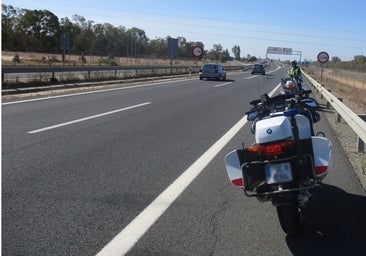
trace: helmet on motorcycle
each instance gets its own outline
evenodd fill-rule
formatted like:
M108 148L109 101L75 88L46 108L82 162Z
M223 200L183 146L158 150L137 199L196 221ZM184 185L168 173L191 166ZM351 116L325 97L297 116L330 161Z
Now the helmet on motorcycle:
M296 85L294 81L292 80L288 80L284 86L285 89L293 89Z
M297 61L296 60L292 60L291 63L292 66L296 66L297 65Z

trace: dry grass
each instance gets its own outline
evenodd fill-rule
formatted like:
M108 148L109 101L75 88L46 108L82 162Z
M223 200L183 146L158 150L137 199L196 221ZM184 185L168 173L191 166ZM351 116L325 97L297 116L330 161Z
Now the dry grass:
M323 69L323 85L330 90L332 94L339 98L343 98L343 103L349 107L355 114L366 114L366 74L356 72L333 69ZM332 111L326 111L324 113L337 136L350 162L362 185L366 190L366 152L357 152L357 145L358 137L345 121L337 122L336 119L336 113ZM320 82L321 68L311 67L305 71ZM325 105L325 99L321 100L318 99L320 103L322 100Z
M80 65L100 65L100 60L107 59L107 56L100 56L84 55L86 63L82 63L82 58L78 55L65 55L65 63L62 62L62 54L46 54L30 52L6 52L2 51L2 66L12 66L16 65L27 66L47 66L51 65L53 66L68 65L72 65L76 66ZM170 66L170 59L146 58L118 57L114 58L114 60L118 65L123 66L157 66L155 65ZM196 65L200 66L204 63L202 61L188 60L173 60L174 65L196 66ZM20 59L20 63L13 63L13 57L17 54Z
M349 107L356 113L366 113L366 74L364 73L335 69L323 69L323 78L322 82L325 87L331 90L332 94L336 96L344 99L344 103ZM317 80L320 81L321 77L321 68L311 66L305 71L312 76Z

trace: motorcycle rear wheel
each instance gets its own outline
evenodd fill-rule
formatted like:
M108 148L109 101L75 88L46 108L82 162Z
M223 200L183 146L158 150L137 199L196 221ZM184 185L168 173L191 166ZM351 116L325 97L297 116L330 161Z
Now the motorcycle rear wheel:
M299 235L302 231L303 226L302 213L301 209L295 204L291 204L289 205L280 205L276 207L277 209L278 217L282 228L284 232L290 236L294 236Z

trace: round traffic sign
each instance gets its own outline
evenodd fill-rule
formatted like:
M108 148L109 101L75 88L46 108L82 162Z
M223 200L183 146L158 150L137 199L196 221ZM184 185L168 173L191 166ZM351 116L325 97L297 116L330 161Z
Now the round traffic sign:
M203 54L203 48L200 46L194 46L192 49L192 54L196 57L201 57Z
M324 52L320 52L317 57L318 62L322 63L323 64L329 61L329 55L328 53L323 51Z

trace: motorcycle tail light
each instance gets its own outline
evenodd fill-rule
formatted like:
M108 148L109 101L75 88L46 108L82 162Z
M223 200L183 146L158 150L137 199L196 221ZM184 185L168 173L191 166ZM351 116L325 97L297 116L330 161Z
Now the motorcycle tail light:
M287 140L289 141L279 142L274 144L262 145L255 145L251 147L248 148L248 151L254 153L261 153L265 155L266 156L273 156L280 155L287 151L287 149L288 149L294 146L294 140Z

